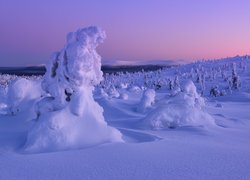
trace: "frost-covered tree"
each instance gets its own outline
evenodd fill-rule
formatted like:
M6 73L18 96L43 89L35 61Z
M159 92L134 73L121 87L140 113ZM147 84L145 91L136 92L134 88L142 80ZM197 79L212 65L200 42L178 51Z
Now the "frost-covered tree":
M137 111L142 112L143 112L148 108L150 108L153 104L155 100L155 94L156 94L154 90L152 89L148 89L146 90L145 90L142 97L137 109Z
M169 79L168 82L168 84L169 90L173 90L174 88L174 80L173 79Z
M174 89L179 90L180 90L179 76L175 76L174 83L173 82L174 86Z
M205 91L205 74L204 72L201 76L200 87L201 85L201 95L204 95Z
M101 62L101 57L96 53L96 48L106 37L105 32L99 28L95 27L87 27L68 34L67 38L67 42L63 49L52 56L47 66L47 71L41 86L47 93L47 97L43 98L36 106L37 112L37 119L32 128L28 134L25 149L32 152L51 151L88 146L106 142L122 141L121 134L119 131L107 125L103 116L103 109L93 98L94 85L99 84L102 79Z
M210 90L210 96L214 96L215 97L220 96L220 91L217 85L215 86L213 86Z
M232 65L232 74L231 78L232 86L233 89L239 89L240 87L240 79L237 73L236 69L236 65L234 62Z

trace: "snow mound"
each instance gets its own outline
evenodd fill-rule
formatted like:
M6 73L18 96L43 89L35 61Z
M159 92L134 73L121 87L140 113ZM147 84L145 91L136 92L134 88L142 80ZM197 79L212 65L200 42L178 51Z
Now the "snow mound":
M32 128L29 132L25 146L25 150L31 152L39 152L54 151L91 146L108 142L123 142L121 133L114 128L108 126L103 117L103 108L98 105L93 98L94 85L99 84L102 79L101 62L101 57L97 54L96 49L99 43L103 42L106 36L104 31L96 27L88 27L68 34L67 39L67 43L63 49L52 56L47 67L47 71L44 79L42 83L42 87L49 95L36 104L37 119Z
M38 122L34 122L36 123L28 135L27 140L25 147L25 152L46 152L63 150L72 149L82 148L105 143L112 142L117 142L121 141L121 136L120 132L113 128L108 126L107 125L101 113L104 110L96 103L92 104L85 104L84 112L84 117L75 116L71 111L69 107L62 109L62 110L45 113L41 115Z
M165 99L157 104L155 109L151 111L143 121L144 125L152 129L156 129L173 128L181 126L199 126L212 125L214 124L214 120L211 115L208 114L203 108L205 104L203 98L197 93L196 88L192 81L188 81L185 86L183 91L179 93L175 96L169 99Z
M40 81L29 80L24 78L19 78L21 79L17 79L11 82L8 88L7 95L7 104L9 113L13 115L17 114L17 113L25 110L30 109L37 100L37 99L41 98L41 97L43 93L41 88Z
M121 93L120 98L124 100L128 100L129 97L128 94L124 92L125 93Z

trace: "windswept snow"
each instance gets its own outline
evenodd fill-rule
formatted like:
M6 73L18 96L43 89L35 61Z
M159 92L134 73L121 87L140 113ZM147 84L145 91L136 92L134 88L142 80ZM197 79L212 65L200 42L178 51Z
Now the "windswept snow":
M221 179L250 179L250 114L248 110L250 106L250 56L228 58L220 60L201 61L189 64L154 71L127 73L118 72L111 74L101 74L101 57L96 53L96 48L105 38L105 33L100 28L90 27L70 33L67 37L67 43L61 51L53 54L47 65L47 74L43 77L20 77L0 74L0 179Z

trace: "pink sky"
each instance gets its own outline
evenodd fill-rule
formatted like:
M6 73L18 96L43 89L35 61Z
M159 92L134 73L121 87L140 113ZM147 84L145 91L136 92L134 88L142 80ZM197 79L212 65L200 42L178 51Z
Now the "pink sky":
M170 0L128 0L124 1L110 0L76 0L72 1L68 0L61 1L57 0L52 1L46 0L42 1L22 0L24 1L12 0L1 0L0 5L0 66L7 66L34 65L46 63L51 53L62 48L64 44L66 34L79 28L91 25L96 25L102 27L106 32L108 37L104 44L99 47L98 50L104 60L159 60L170 59L174 60L183 59L187 60L206 59L249 54L250 50L250 25L249 21L250 13L249 9L250 5L250 1L246 0Z

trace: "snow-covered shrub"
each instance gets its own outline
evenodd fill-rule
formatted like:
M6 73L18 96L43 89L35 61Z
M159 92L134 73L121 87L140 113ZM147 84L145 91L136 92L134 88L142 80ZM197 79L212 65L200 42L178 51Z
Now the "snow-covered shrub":
M9 113L13 115L24 110L25 110L33 108L34 103L42 97L43 91L42 92L40 81L36 81L30 80L24 78L21 78L14 80L9 84L7 94L7 104Z
M128 87L128 83L121 83L120 86L121 89L126 89Z
M221 90L220 92L220 96L226 96L227 94L226 90Z
M180 91L180 87L179 78L177 75L174 80L174 88L176 91Z
M151 129L155 129L174 128L180 126L186 126L186 125L190 126L209 125L214 124L213 118L203 109L205 104L203 98L197 93L196 88L192 81L189 81L185 86L183 92L181 92L174 97L171 97L167 99L164 99L160 102L156 104L156 108L151 111L143 121L143 126L150 127Z
M141 90L141 88L137 86L134 86L130 88L129 91L135 93L139 93Z
M168 82L169 90L173 90L174 88L174 80L170 79L169 80Z
M117 98L121 95L120 94L114 86L111 86L108 92L109 97L113 98Z
M127 100L129 96L128 95L127 93L123 92L122 94L121 92L120 98L124 100Z
M150 108L153 104L155 100L155 94L156 94L154 90L152 89L149 89L145 90L142 97L137 109L138 112L143 112L148 108Z
M215 107L220 108L224 107L223 106L221 103L217 103L215 106Z
M122 141L121 133L113 127L108 126L103 117L103 109L93 98L94 85L99 84L102 79L101 62L101 58L96 51L96 47L105 39L106 35L100 28L94 27L88 27L68 34L67 39L67 43L63 49L52 56L47 66L47 70L42 85L43 88L49 95L36 104L37 112L37 119L32 128L28 134L25 146L25 151L38 152L62 150L72 148L76 148L90 146L108 142Z
M220 90L219 90L217 85L215 86L213 86L210 90L210 96L212 96L216 97L221 95Z

